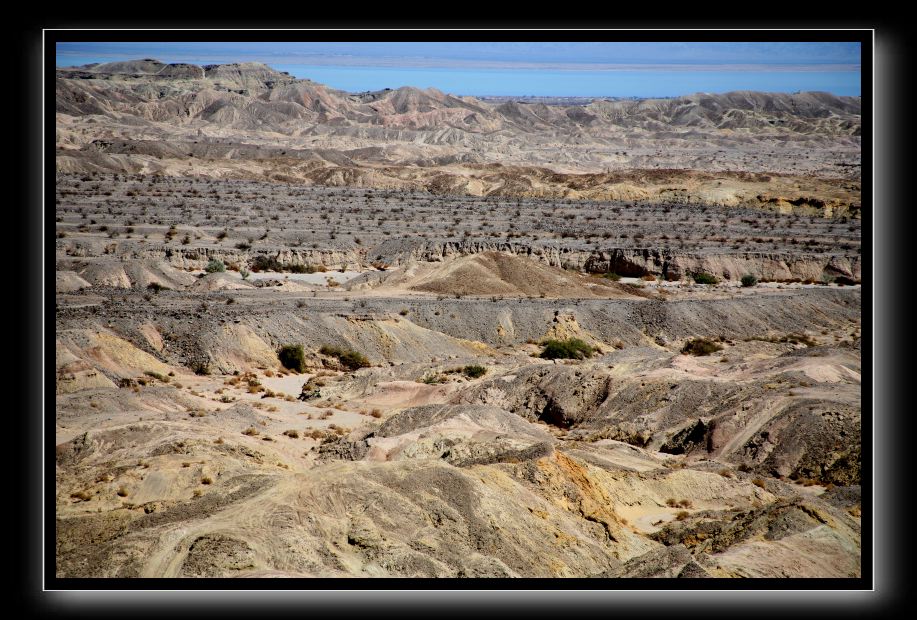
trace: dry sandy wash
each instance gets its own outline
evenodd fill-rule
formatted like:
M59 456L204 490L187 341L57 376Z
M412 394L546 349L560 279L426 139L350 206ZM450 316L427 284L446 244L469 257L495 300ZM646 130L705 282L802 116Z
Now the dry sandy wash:
M59 577L855 577L860 575L861 391L861 280L859 170L859 99L818 94L736 93L655 101L486 101L412 89L348 95L256 65L169 65L149 60L58 70L56 235L56 570ZM543 358L547 340L579 340L588 353L568 359ZM278 354L284 345L302 345L302 367L285 369Z

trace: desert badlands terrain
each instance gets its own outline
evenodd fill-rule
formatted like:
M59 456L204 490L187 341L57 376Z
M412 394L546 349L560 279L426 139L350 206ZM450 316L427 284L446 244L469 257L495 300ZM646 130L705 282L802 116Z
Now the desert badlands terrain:
M348 94L259 65L169 65L148 59L58 70L56 97L56 572L59 577L851 577L860 576L861 389L861 289L860 99L819 93L775 94L744 92L656 100L536 101L463 97L412 88Z

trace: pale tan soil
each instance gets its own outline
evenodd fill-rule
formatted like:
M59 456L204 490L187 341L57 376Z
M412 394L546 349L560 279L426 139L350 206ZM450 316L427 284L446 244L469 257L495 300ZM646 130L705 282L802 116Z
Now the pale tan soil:
M355 439L418 407L454 403L474 389L511 389L529 367L577 369L581 364L557 364L524 356L518 348L464 353L489 368L481 380L446 374L443 384L418 383L432 369L461 368L460 360L327 374L320 398L302 403L294 398L317 371L286 375L253 368L261 384L275 394L265 399L231 374L196 376L180 366L162 363L122 338L100 331L61 330L57 364L106 376L145 378L149 384L131 389L89 382L59 382L57 438L65 455L74 441L92 446L76 467L58 462L58 518L75 525L77 517L98 519L107 514L139 524L157 514L164 522L119 536L121 552L104 560L97 575L190 576L194 574L260 576L281 572L287 576L424 574L457 575L488 559L486 574L570 576L596 574L662 547L651 538L684 517L768 506L797 486L801 501L818 502L825 488L786 484L776 493L759 488L734 466L745 445L798 401L851 403L858 391L859 373L853 350L838 350L826 356L787 358L780 355L805 346L755 341L724 343L725 350L708 358L694 358L660 349L669 362L662 366L634 348L631 362L586 363L628 386L699 382L777 386L745 401L731 419L718 425L712 452L681 456L658 452L670 433L663 424L648 449L609 438L583 442L584 435L520 417L510 400L501 408L450 413L439 422L412 421L415 427L368 439L366 453L355 461L332 456L304 433L341 427ZM794 534L796 538L740 542L723 552L694 558L712 576L854 574L858 536L847 526L821 526L828 533ZM441 504L427 491L416 497L395 480L443 476L448 470L472 486L478 514L498 525L493 552L468 551L452 560L439 531L420 525ZM163 327L147 322L137 325L142 342L156 354L167 340ZM371 501L377 492L393 501L406 492L415 506L395 526L387 502ZM86 574L69 563L86 552L64 546L60 574ZM447 538L461 547L472 530L450 525ZM257 475L263 490L249 495L242 476ZM813 383L809 388L779 380L789 372ZM210 495L225 508L194 512ZM167 383L143 374L146 370L174 374ZM280 514L297 515L289 528L276 520ZM79 530L64 529L64 540L77 542ZM539 564L519 559L520 543ZM690 508L667 506L668 500L690 500ZM293 561L285 548L316 560ZM79 490L91 494L89 502L68 497ZM571 481L580 489L574 497L562 489ZM820 559L798 562L799 549ZM834 333L809 335L831 343ZM729 303L724 295L705 303ZM539 471L532 483L525 471ZM283 435L294 429L299 439ZM688 289L674 295L694 296ZM685 469L669 469L680 461Z
M850 577L860 576L861 389L860 100L810 93L789 96L745 93L651 101L542 102L486 101L411 88L350 95L250 64L204 68L140 61L58 72L55 343L56 575L64 577ZM585 359L541 359L545 339L579 338L596 349ZM285 344L303 345L305 372L284 370L277 351ZM321 349L329 346L364 354L368 365L354 370ZM680 351L699 336L714 340L722 350L695 358ZM745 274L767 281L745 289L739 282ZM224 263L226 272L204 273L211 260ZM715 285L693 284L701 274L718 278Z

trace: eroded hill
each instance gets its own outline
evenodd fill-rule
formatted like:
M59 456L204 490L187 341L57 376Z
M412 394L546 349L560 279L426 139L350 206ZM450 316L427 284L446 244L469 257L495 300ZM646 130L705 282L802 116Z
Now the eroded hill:
M368 93L345 93L308 80L300 80L257 63L206 66L168 65L150 59L57 70L57 159L60 172L102 171L278 181L299 184L429 191L435 193L486 196L687 202L788 210L812 208L829 216L860 209L860 99L819 93L788 94L737 92L717 95L701 94L662 100L598 100L559 105L478 99L407 87Z

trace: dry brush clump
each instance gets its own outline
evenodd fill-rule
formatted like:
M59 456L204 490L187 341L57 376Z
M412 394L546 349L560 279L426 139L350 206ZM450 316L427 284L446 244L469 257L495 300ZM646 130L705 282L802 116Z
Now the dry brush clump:
M461 369L462 374L471 379L482 377L487 372L487 368L483 366L477 365L467 365Z
M723 349L724 348L712 340L705 338L694 338L687 341L681 349L681 353L696 356L706 356Z
M759 341L779 344L783 343L796 344L803 344L808 347L817 346L817 342L806 334L800 334L793 333L780 336L756 337L747 338L746 341Z
M319 350L320 354L336 358L343 367L349 370L355 370L370 366L370 362L363 354L351 349L345 349L338 347L328 345L324 345Z

